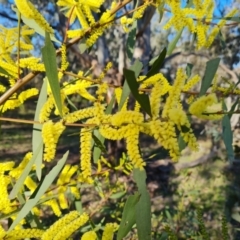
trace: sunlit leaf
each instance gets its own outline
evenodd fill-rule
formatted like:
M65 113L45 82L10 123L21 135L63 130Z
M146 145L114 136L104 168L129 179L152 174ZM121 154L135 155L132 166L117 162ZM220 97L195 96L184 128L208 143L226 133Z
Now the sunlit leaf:
M136 206L136 222L137 226L138 238L140 240L150 240L151 238L151 207L150 196L147 190L146 181L146 174L145 170L134 169L133 172L133 176L138 188L138 192L139 192L141 196L139 201Z
M139 94L138 87L139 89L139 85L136 79L135 74L132 70L126 69L124 69L124 75L127 81L132 94L134 97L138 102L143 110L150 116L151 116L151 110L150 103L148 95L144 94Z
M229 160L232 161L234 160L234 152L232 144L233 142L233 135L231 127L230 119L228 115L225 115L222 120L222 135L225 146L227 151L227 155ZM223 109L226 110L227 108L224 102L223 103Z
M46 71L46 73L50 86L56 105L60 114L60 116L63 116L62 111L62 104L61 97L60 86L58 78L57 64L56 59L56 52L54 47L51 41L49 33L46 32L45 41L45 45L42 49L42 55L43 61Z
M124 207L121 222L118 231L117 236L117 240L121 240L129 233L136 221L136 212L135 207L139 200L140 196L140 194L139 193L135 193L135 194L128 197Z
M207 63L203 79L202 78L202 82L200 91L199 96L203 96L207 91L208 89L211 85L218 68L220 62L220 58L216 58L216 59L209 60Z
M119 107L118 105L118 110L120 111L124 104L127 98L128 98L131 91L129 87L128 83L125 79L124 83L122 93L120 100ZM136 79L138 77L142 69L143 65L138 59L134 62L134 63L130 68L130 70L134 71Z
M25 204L17 215L16 218L11 225L8 231L10 232L11 230L15 228L18 223L27 215L38 202L40 199L44 194L49 187L53 182L60 172L65 164L66 161L68 156L69 152L66 152L62 158L62 159L58 161L57 165L47 174L42 182L42 183L38 189L38 190L34 198L30 198Z
M135 43L136 40L137 22L138 21L134 21L131 28L129 33L128 35L127 42L126 46L127 46L126 50L128 58L131 60L133 56Z
M34 121L39 121L39 115L42 108L47 99L47 82L45 78L43 82L43 83L39 96L35 113ZM42 128L42 124L34 124L33 126L32 145L32 151L34 155L35 153L35 152L38 148L39 144L42 143L42 136L41 133ZM41 175L42 171L41 172L42 167L43 151L43 144L41 144L42 148L39 151L35 161L36 167L36 173L39 180L41 179Z

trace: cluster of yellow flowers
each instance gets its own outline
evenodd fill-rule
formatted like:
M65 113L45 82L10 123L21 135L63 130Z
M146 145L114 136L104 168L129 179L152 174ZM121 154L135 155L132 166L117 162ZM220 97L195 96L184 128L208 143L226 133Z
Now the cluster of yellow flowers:
M192 99L187 113L183 108L181 100L181 93L189 90L200 81L200 76L196 75L189 79L182 68L177 70L176 77L171 86L163 74L159 73L149 77L139 76L137 80L139 85L139 94L145 94L143 90L149 90L151 114L147 115L141 109L140 103L136 101L134 107L130 108L129 97L125 101L121 109L116 112L106 113L106 96L112 86L104 82L104 77L112 65L109 63L98 78L94 79L80 71L75 78L67 82L63 82L60 93L63 107L63 116L59 121L59 114L53 94L48 85L48 98L41 110L39 120L42 125L42 138L44 145L44 162L50 162L55 159L57 143L67 125L81 123L80 138L80 165L73 166L66 164L63 168L53 189L49 189L42 197L43 205L50 207L56 216L62 216L62 210L70 208L67 196L70 192L76 199L80 199L80 194L78 184L84 183L93 184L95 175L110 176L108 171L102 171L102 164L109 168L129 174L135 168L143 169L146 163L142 157L139 145L139 137L142 133L150 136L166 149L173 160L177 160L181 153L178 142L178 137L181 136L190 149L195 151L199 148L187 115L194 115L200 118L217 120L222 118L222 108L215 93ZM99 12L104 0L58 0L56 4L63 9L71 25L77 17L81 25L80 29L66 31L69 38L85 36L87 47L92 46L108 27L112 25L116 15L117 7L122 1L113 1L110 8L103 13L97 23L92 12ZM210 26L214 5L213 0L192 0L193 6L182 9L178 0L166 0L165 3L171 8L172 16L169 22L165 26L165 30L173 26L177 31L187 26L192 33L196 33L198 38L197 48L210 46L225 20L220 21L211 31ZM0 75L8 78L10 87L15 85L23 69L27 68L33 71L45 72L44 66L39 59L31 56L13 61L12 54L17 54L16 49L30 51L33 47L28 38L35 32L26 26L21 27L21 36L18 40L18 28L6 29L0 25L0 67L4 69L5 73L0 72ZM20 225L8 233L0 226L0 239L13 239L17 234L20 238L66 239L71 236L74 232L89 221L89 214L72 211L53 224L50 228L45 231L38 229L21 229ZM0 193L1 197L0 214L10 214L12 219L16 217L15 213L19 208L20 203L19 199L10 200L8 196L11 184L17 182L32 157L32 153L28 153L20 164L15 168L15 162L0 163ZM97 169L93 175L92 158L93 134L97 130L102 137L112 140L119 140L124 139L126 143L127 154L122 157L118 166L113 166L101 154L97 162ZM30 1L26 0L15 0L18 9L22 16L35 21L41 28L50 33L54 32L52 28ZM134 21L141 18L148 7L153 6L158 7L163 1L146 0L142 5L137 7L131 18L124 16L119 20L126 33ZM34 88L15 94L0 107L1 112L16 108L22 104L29 98L38 94L38 90ZM65 102L73 95L79 95L89 101L89 107L72 112ZM58 76L60 82L68 67L66 44L61 45L61 64ZM22 193L26 187L32 194L37 190L38 185L35 178L30 175L24 181L24 185L21 189ZM102 240L110 240L117 229L117 224L107 223L102 236ZM116 97L115 106L119 107L123 90L120 86L114 88L114 93ZM81 240L97 239L96 231L92 230L83 234ZM38 216L41 215L40 207L36 206L31 211ZM0 84L0 92L4 92L7 88ZM227 17L233 16L236 11L232 11ZM217 86L216 91L226 91ZM53 197L56 193L58 198ZM51 118L55 114L56 118Z

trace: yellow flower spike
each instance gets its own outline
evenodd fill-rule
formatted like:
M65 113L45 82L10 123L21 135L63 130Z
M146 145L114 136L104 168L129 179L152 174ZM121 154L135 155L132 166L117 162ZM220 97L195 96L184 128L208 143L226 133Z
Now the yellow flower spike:
M34 182L32 178L29 176L27 176L24 182L24 185L28 186L27 187L31 192L32 193L36 190L37 186L36 182Z
M68 207L68 202L66 198L64 193L60 193L58 194L58 198L59 204L61 209L67 209Z
M89 220L89 216L85 213L84 213L80 215L81 216L72 221L67 225L63 226L62 227L56 234L54 238L54 240L60 240L67 239L78 229L82 226Z
M29 238L41 238L42 234L43 236L44 230L36 229L15 229L17 230L13 230L7 234L6 235L4 239L9 240L13 240Z
M50 33L53 33L54 31L50 26L46 20L44 18L34 6L30 1L26 0L15 0L15 3L20 13L25 17L29 19L35 20L36 23L46 31Z
M232 17L236 14L238 10L236 9L234 9L224 17L226 18L221 20L220 21L216 26L214 26L210 33L206 42L205 45L206 48L209 48L213 42L219 32L221 27L223 27L227 20L226 21L227 16L228 18L231 17Z
M33 96L34 96L38 95L39 91L39 90L35 88L30 88L32 89L28 89L24 91L23 91L19 94L18 98L21 104L22 104L29 98Z
M52 200L48 200L48 201L43 203L43 204L51 207L53 211L54 214L59 217L59 215L60 217L62 213L60 209L57 201L55 200L57 199L50 199Z
M71 166L70 164L66 164L61 172L57 182L58 187L59 186L63 185L66 181L65 180L69 170L70 170Z
M122 111L118 112L111 117L111 125L115 126L119 126L130 123L139 124L140 124L144 121L144 117L142 113L133 111L128 110L130 111Z
M105 226L102 238L102 240L112 240L113 238L114 232L117 230L118 226L116 223L107 223Z
M45 68L43 63L39 63L40 59L40 58L33 57L29 57L27 58L21 58L20 61L20 67L23 68L27 68L33 71L36 71L45 72Z
M183 89L183 91L188 91L200 81L200 76L198 75L196 75L189 80L188 81L184 86Z
M110 126L104 125L100 125L99 131L102 136L111 140L121 140L125 135L128 130L128 126L121 126L121 127L117 129Z
M51 112L53 109L55 105L54 104L54 99L52 95L50 95L47 100L44 104L40 112L39 119L40 122L42 123L48 120L49 120L49 115L50 117Z
M64 126L62 121L58 122L55 124L51 121L47 121L49 122L44 123L42 128L42 132L43 142L45 146L44 151L44 160L49 162L50 161L55 157L56 150L56 146L59 138L62 133L66 127Z
M91 0L78 1L72 0L58 0L57 3L58 6L63 7L68 10L65 13L66 16L69 17L71 12L72 15L70 21L71 24L75 21L76 17L77 17L81 25L84 29L89 27L88 20L90 24L94 24L95 22L95 20L91 11L98 12L100 9L100 7L104 1L104 0L95 1Z
M157 82L152 89L152 91L150 97L150 103L151 107L152 119L157 119L159 116L161 100L162 92L162 86L160 82Z
M96 110L96 108L94 107L88 107L90 108L86 108L75 111L72 113L70 113L64 117L65 121L68 123L74 123L81 120L88 118L94 117Z
M176 78L174 83L170 91L169 92L169 96L167 99L166 104L165 104L163 109L162 116L163 118L167 117L169 109L176 108L179 104L180 95L186 79L187 77L183 69L181 68L177 70Z
M6 91L6 87L0 84L0 93L2 93Z
M184 140L193 151L197 151L198 149L198 145L197 140L193 133L192 129L187 116L185 112L181 109L171 109L169 112L169 120L173 122L177 127L181 134ZM187 129L184 129L185 128Z
M3 62L0 58L0 67L1 67L10 74L13 78L17 79L18 77L18 70L17 66L10 63L8 63L4 61ZM1 76L8 77L7 75L0 73Z
M91 176L91 147L92 133L90 129L86 128L82 128L80 131L80 149L81 147L80 154L80 164L82 172L83 178L86 179L90 178Z
M148 6L150 6L151 3L149 1L145 1L144 4L133 13L133 19L138 19L142 18L142 17L144 13L144 12Z
M150 121L150 135L152 135L158 142L160 144L166 149L169 150L170 155L173 160L178 160L180 154L177 137L176 135L174 123L170 121L166 122L160 122L160 120Z
M46 230L42 236L41 240L47 240L54 239L55 235L65 226L69 224L74 220L78 218L80 215L80 213L76 211L71 211L71 212L67 214L54 223L50 228Z
M97 236L95 232L93 231L89 231L85 233L84 233L81 238L81 240L96 240L97 238Z
M221 119L223 116L223 114L212 114L210 113L218 112L222 110L222 107L220 103L219 104L216 95L213 93L206 96L203 96L199 98L194 102L190 105L189 110L190 113L202 119L215 120Z
M20 164L19 163L18 167L14 168L10 171L9 175L14 178L17 179L21 176L23 170L24 170L28 163L31 159L33 155L32 156L32 152L28 152L24 157Z
M11 181L9 177L4 175L4 172L0 172L0 188L1 200L0 209L0 213L6 214L11 212L11 211L15 210L15 207L12 207L12 204L10 200L9 201L8 192L8 185L9 185Z
M143 160L140 154L139 148L138 143L139 145L139 129L136 125L130 124L128 126L128 132L125 133L126 141L127 146L126 146L129 157L132 163L135 168L143 169L143 168L146 164Z

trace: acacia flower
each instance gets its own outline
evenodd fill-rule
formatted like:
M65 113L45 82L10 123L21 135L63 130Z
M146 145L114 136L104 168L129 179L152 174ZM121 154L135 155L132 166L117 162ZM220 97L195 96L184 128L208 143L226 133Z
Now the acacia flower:
M138 143L139 145L139 129L136 125L132 124L129 124L128 126L128 130L125 134L126 142L127 146L126 146L129 157L132 163L135 168L143 169L143 168L146 164L143 160L140 154L139 148Z
M179 104L180 97L181 91L184 85L185 81L187 77L182 68L181 68L177 70L176 78L172 87L170 91L169 92L169 96L167 99L166 104L165 104L163 109L162 116L163 118L167 117L169 109L176 108Z
M65 226L69 225L73 220L77 219L80 215L80 213L76 211L72 211L70 212L61 218L52 225L51 226L50 228L46 230L42 236L41 240L50 240L54 238L56 234L57 233Z
M219 104L216 95L213 93L206 96L203 96L199 98L190 105L189 110L190 113L198 117L199 118L213 120L217 120L222 118L223 116L223 114L213 114L214 112L218 112L222 110L221 104Z
M113 238L114 232L117 230L118 226L116 223L107 223L104 228L103 237L102 235L102 240L112 240Z
M58 240L67 239L78 229L82 226L89 220L89 216L85 213L83 213L77 218L73 220L68 224L67 224L60 229L58 230L60 231L56 232L55 237L54 235L54 240Z
M88 179L91 175L91 146L92 134L91 130L87 128L83 128L80 132L80 149L81 147L80 154L80 163L83 177L86 179Z
M27 68L32 70L33 71L37 71L44 72L45 70L44 64L43 63L39 63L40 59L40 58L33 57L29 57L27 58L21 58L20 61L20 67L23 68Z
M50 33L53 33L54 31L50 26L49 24L39 12L34 6L32 3L27 0L15 0L15 4L16 4L19 11L23 16L29 19L34 20L35 20L36 23L46 31Z
M97 239L97 235L96 235L95 231L89 231L87 232L86 232L82 235L81 240L96 240Z

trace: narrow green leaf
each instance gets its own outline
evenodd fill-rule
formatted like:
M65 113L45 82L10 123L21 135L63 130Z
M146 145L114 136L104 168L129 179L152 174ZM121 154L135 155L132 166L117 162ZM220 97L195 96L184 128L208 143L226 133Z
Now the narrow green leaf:
M66 161L68 156L69 152L66 152L62 158L62 159L58 161L57 165L47 174L42 183L35 197L34 198L30 198L25 204L20 211L17 216L13 223L11 225L8 231L9 232L13 229L14 229L17 224L27 215L38 202L40 199L44 194L49 187L53 182L60 172L65 164Z
M222 32L221 34L221 30L220 29L218 36L218 37L220 41L221 46L224 50L226 47L226 42L224 38Z
M184 28L183 28L179 31L178 32L174 38L168 46L167 53L168 56L171 55L177 44L177 43L179 40L182 34Z
M180 134L178 138L178 143L180 152L184 149L185 149L187 145L185 141L184 141L182 136Z
M123 191L115 193L110 196L110 199L117 199L123 197L125 194L126 196L126 191Z
M137 21L134 21L130 30L130 31L128 35L127 44L127 50L126 48L128 58L131 60L133 56L135 43L136 39L137 23Z
M43 83L38 100L34 119L35 121L39 121L39 115L42 108L47 99L47 81L45 77ZM40 143L42 142L42 134L41 136L42 125L40 124L34 124L33 126L32 145L32 149L33 155L38 148L39 144ZM41 179L42 169L43 150L43 145L42 143L42 147L39 151L35 161L36 167L36 173L39 180Z
M160 23L163 17L164 13L164 8L165 2L163 2L165 1L161 2L157 9L157 10L159 14L159 18L158 23Z
M153 63L151 68L147 74L146 77L146 79L158 73L164 62L166 55L167 51L165 47Z
M57 107L61 117L62 115L63 117L62 108L62 104L61 97L60 86L58 78L57 64L56 59L56 52L54 47L51 41L49 33L46 32L45 41L45 45L42 49L42 55L43 61L46 71L46 75L48 79L53 96Z
M208 89L211 85L218 68L220 62L220 58L216 58L216 59L209 60L207 63L204 75L202 82L200 91L199 96L203 96L207 91Z
M139 89L139 85L136 79L135 74L132 70L126 69L124 69L124 75L128 83L130 89L134 97L138 102L143 110L150 116L151 116L151 110L150 103L148 95L144 94L139 94L138 87Z
M228 116L230 120L233 114L232 112L236 111L235 110L235 109L239 103L240 98L238 97L232 106L229 114L228 115Z
M120 225L118 231L117 236L117 240L122 240L129 232L132 228L136 221L136 212L135 207L139 200L140 196L140 194L139 193L135 193L135 194L128 197L123 210L123 213Z
M103 144L102 139L100 140L98 136L94 135L94 134L93 132L92 137L94 141L94 142L97 146L102 152L107 153L105 146Z
M129 87L128 83L125 79L124 83L122 93L120 100L119 106L118 107L118 111L120 111L124 104L127 98L128 98L131 91ZM143 65L138 59L134 62L134 64L129 68L134 71L136 79L138 77L142 69Z
M31 159L26 166L23 171L21 175L14 186L11 192L10 193L9 197L10 199L14 199L15 198L22 187L26 178L29 174L32 168L32 167L36 160L38 155L39 155L39 151L43 148L43 145L42 140L38 145L37 150L36 148Z
M134 169L133 172L133 176L138 188L138 191L141 195L140 199L136 206L136 220L138 235L138 239L141 240L151 240L151 205L149 193L148 194L146 183L146 174L145 170Z
M194 65L190 63L187 63L186 72L186 73L188 77L188 79L191 75L192 69Z
M228 115L225 115L222 120L222 135L223 139L226 149L228 158L230 162L234 160L234 152L232 144L233 142L233 135L231 127L230 119ZM224 102L223 103L223 109L226 110L227 108Z

